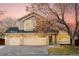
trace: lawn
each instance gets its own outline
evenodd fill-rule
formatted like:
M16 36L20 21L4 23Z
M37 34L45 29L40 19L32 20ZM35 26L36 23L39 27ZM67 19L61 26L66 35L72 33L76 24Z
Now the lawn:
M79 56L79 48L78 47L76 48L77 47L74 48L69 45L62 45L61 47L55 48L50 48L48 49L49 53L49 55L72 55Z

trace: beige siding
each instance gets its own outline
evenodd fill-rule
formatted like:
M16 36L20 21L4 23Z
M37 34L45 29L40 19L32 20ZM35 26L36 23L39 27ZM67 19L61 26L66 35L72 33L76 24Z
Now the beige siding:
M20 30L24 30L24 26L23 22L19 22L19 27L18 25L19 29Z

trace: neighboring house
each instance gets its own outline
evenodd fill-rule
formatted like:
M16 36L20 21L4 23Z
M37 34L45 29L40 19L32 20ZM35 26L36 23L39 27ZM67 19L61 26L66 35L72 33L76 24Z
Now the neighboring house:
M6 31L6 27L2 22L1 20L0 22L0 45L4 45L5 42L3 41L5 41L4 36L4 32Z
M66 34L65 38L62 38L62 36L63 34L59 32L59 35L58 32L59 31L53 30L51 32L43 33L38 33L34 31L35 27L36 27L37 21L37 20L41 19L44 20L46 19L42 16L36 13L33 13L29 14L23 17L18 20L18 27L13 27L8 29L5 33L5 45L49 45L50 41L49 38L50 34L52 34L52 41L51 39L52 43L54 43L56 38L57 40L57 44L65 44L63 43L68 44L70 44L69 38L70 37Z

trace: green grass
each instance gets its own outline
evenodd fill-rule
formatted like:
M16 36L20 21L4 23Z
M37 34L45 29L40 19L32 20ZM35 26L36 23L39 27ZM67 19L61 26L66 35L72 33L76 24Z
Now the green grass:
M49 53L49 55L79 55L79 48L74 48L69 45L64 45L59 48L50 48L48 49Z

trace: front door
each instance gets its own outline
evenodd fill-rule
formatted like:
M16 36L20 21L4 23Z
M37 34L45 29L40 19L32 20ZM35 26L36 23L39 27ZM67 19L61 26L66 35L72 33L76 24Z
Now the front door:
M53 45L53 42L52 35L49 35L49 45Z

